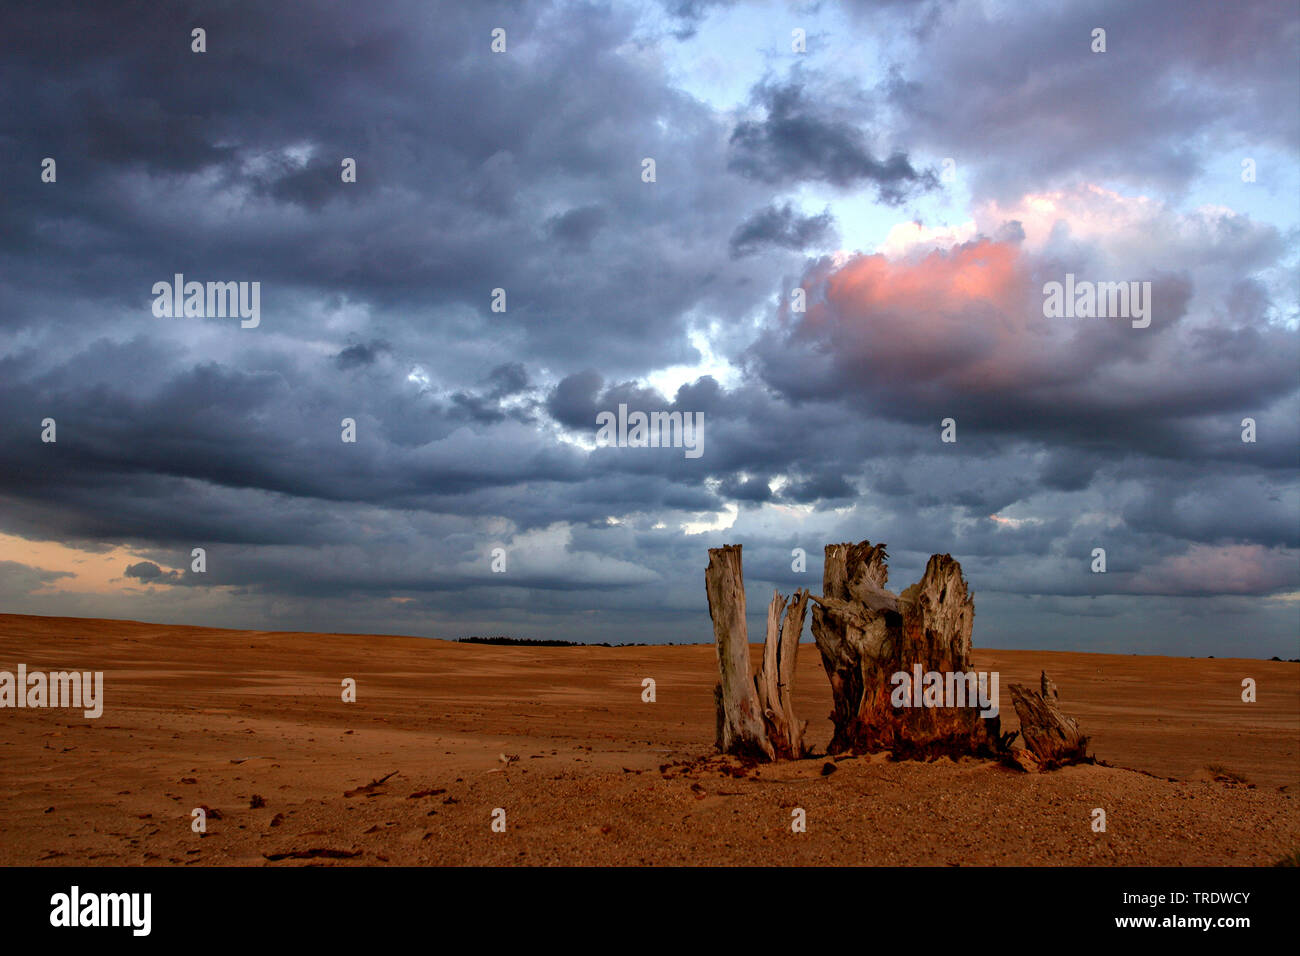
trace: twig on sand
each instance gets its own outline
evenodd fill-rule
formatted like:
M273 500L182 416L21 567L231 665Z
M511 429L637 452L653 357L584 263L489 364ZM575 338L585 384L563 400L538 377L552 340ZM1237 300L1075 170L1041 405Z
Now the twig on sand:
M344 797L351 797L363 793L370 793L389 779L398 773L398 771L394 771L383 777L373 780L369 783L345 792Z

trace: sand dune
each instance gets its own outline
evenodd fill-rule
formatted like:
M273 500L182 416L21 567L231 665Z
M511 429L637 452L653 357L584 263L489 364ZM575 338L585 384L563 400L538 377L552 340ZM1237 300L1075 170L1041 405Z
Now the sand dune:
M0 709L0 864L381 864L1268 864L1300 847L1300 664L1245 660L1215 660L976 649L976 667L999 672L1004 725L1015 727L1007 686L1048 671L1105 763L1032 776L982 761L893 762L882 756L808 760L746 770L730 759L712 757L714 653L712 646L529 648L466 645L415 638L236 631L97 620L0 615L0 670L103 670L105 710L97 721L65 709ZM802 646L795 703L816 748L830 740L830 693L814 646ZM191 810L208 807L207 834L191 832ZM1258 703L1239 699L1244 677L1258 681ZM793 809L806 810L807 833L790 832ZM642 678L656 680L657 702L642 703ZM341 680L357 681L357 702L341 701ZM1107 832L1092 832L1092 809L1106 810ZM505 833L490 829L495 808L505 809Z

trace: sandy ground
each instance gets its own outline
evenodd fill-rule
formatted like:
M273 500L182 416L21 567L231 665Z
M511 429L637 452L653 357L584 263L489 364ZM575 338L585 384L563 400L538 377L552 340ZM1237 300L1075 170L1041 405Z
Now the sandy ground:
M1004 727L1016 726L1007 688L1012 681L1035 683L1043 667L1060 687L1063 705L1091 735L1100 764L1030 775L984 761L893 762L882 756L828 760L823 757L745 771L730 759L712 758L713 647L523 648L466 645L414 638L233 631L109 621L0 615L0 670L103 670L106 702L102 718L86 720L79 710L3 709L0 717L0 864L292 865L297 864L1050 864L1143 865L1269 864L1300 847L1300 664L977 649L977 667L999 671ZM814 646L802 646L795 704L817 749L830 739L829 690ZM191 831L191 810L210 808L206 835ZM1240 701L1244 677L1258 681L1258 703ZM341 680L357 680L357 702L341 701ZM807 833L790 830L795 808L806 812ZM656 702L641 701L645 677L656 680ZM1106 812L1106 832L1092 831L1094 807ZM490 829L495 808L505 810L505 833Z

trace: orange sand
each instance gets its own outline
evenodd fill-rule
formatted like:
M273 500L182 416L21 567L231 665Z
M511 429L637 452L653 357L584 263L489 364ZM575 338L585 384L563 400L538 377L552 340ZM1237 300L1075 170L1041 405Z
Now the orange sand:
M415 638L231 631L116 621L0 615L0 670L104 670L105 714L89 721L78 710L0 709L0 864L716 864L1268 864L1300 847L1300 664L976 649L977 668L999 671L1004 727L1016 726L1007 688L1012 681L1034 683L1044 667L1059 686L1063 705L1091 735L1100 764L1029 776L982 760L895 763L882 756L827 761L819 758L744 771L731 759L711 759L716 668L712 646L528 648L465 645ZM816 749L829 741L829 689L814 646L802 646L794 701ZM204 835L191 832L192 808L214 808ZM358 702L342 703L340 683L347 676L357 681ZM1242 678L1258 681L1258 703L1240 702ZM790 832L793 809L806 811L807 833ZM644 677L656 680L657 702L641 702ZM1093 808L1107 811L1106 833L1091 830ZM1209 767L1225 768L1245 783L1217 782ZM506 810L506 833L490 829L494 808ZM388 781L368 791L346 794L390 773Z

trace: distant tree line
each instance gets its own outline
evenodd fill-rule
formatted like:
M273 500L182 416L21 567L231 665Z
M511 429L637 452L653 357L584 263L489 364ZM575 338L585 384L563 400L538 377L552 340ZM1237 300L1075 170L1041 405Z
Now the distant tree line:
M579 647L650 646L643 643L627 643L615 645L607 642L595 643L587 643L553 639L538 639L518 638L506 636L470 636L457 639L459 643L518 646L549 647Z

